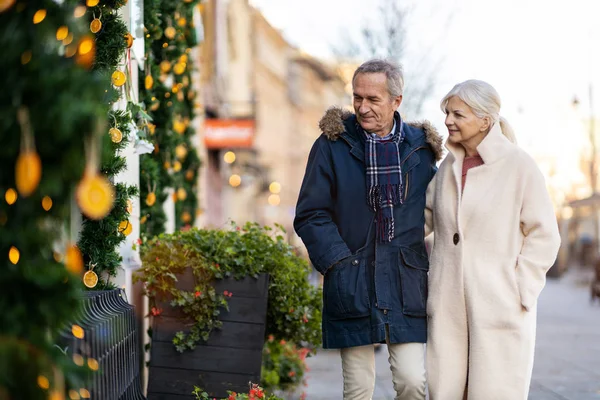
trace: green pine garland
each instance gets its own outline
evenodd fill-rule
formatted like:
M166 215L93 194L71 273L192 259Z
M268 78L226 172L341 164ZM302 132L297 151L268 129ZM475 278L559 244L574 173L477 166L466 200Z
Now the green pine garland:
M84 140L92 135L97 122L106 118L108 108L103 99L107 85L97 73L85 70L76 64L77 57L64 57L65 46L56 37L58 28L65 25L73 36L73 46L77 45L88 29L73 17L73 9L67 5L59 5L52 0L21 0L0 13L0 72L0 135L2 142L0 151L0 303L0 399L47 399L60 383L61 372L67 379L67 389L84 387L80 371L87 369L78 367L54 345L59 342L59 332L78 312L78 289L82 287L80 277L67 271L58 254L64 252L64 244L59 240L68 229L74 188L82 178L84 167ZM35 143L35 149L41 160L42 175L39 185L28 198L20 194L12 205L5 200L5 192L16 187L15 164L21 149L21 128L16 114L23 106L27 109ZM45 18L38 24L32 24L34 14L41 9L46 11ZM48 212L42 206L42 199L48 195L52 202ZM13 260L9 261L9 249L13 248ZM20 255L16 260L15 248Z
M106 217L98 221L92 220L84 217L78 245L83 254L85 265L93 269L98 275L100 279L94 290L100 290L115 287L110 281L110 277L115 277L122 260L117 247L127 239L119 225L129 220L130 216L127 210L128 200L138 194L138 188L119 183L115 187L116 194L113 209ZM118 9L128 2L124 0L102 0L97 6L88 8L87 15L88 25L94 17L101 19L102 27L95 35L96 49L93 70L100 72L108 84L114 71L123 69L120 65L123 61L127 46L125 37L128 32L126 25L118 13ZM101 172L111 180L126 168L126 160L118 153L134 139L130 127L133 122L132 112L128 109L108 112L108 128L103 133ZM104 99L110 106L123 96L126 86L118 87L110 85ZM109 128L118 128L122 133L122 141L114 144L108 133Z
M164 223L166 219L162 207L166 198L165 189L174 188L176 197L176 225L178 229L191 224L195 218L197 206L197 174L201 163L191 140L196 133L189 123L194 119L193 106L193 94L191 94L191 73L193 66L189 49L196 44L191 22L193 17L193 11L199 1L184 2L172 0L159 2L155 0L146 0L144 4L146 33L147 74L152 77L153 85L146 90L145 86L146 76L140 77L141 97L146 106L155 126L154 133L151 137L158 151L142 157L142 168L140 177L142 206L142 235L148 239L165 231ZM156 194L156 203L152 204L145 201L150 193ZM181 73L175 70L177 63L185 63L185 70ZM167 29L175 29L175 35L170 38ZM162 71L162 65L166 65L168 70ZM182 150L185 156L177 157ZM172 80L172 84L167 86L168 80Z

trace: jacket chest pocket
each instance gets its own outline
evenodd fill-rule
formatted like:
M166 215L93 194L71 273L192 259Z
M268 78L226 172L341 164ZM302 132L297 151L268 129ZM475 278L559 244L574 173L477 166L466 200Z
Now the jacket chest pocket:
M370 307L367 282L367 259L359 257L352 256L343 260L332 268L325 276L324 285L324 306L326 315L332 320L364 317L370 315Z
M403 313L408 316L425 317L428 292L428 278L429 262L424 249L422 253L407 247L401 247L399 255L399 265L401 285Z

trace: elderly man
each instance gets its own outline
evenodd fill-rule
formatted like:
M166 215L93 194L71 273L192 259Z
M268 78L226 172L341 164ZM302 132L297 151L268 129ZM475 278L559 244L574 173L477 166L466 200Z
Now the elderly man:
M371 399L375 382L374 343L388 344L390 366L397 400L425 399L424 345L427 337L426 309L428 260L424 239L424 214L426 189L436 170L436 162L441 156L441 138L429 123L412 124L404 122L397 111L402 101L403 77L400 66L387 61L372 60L364 63L355 72L352 80L354 115L335 108L328 110L320 122L322 133L311 150L297 205L294 227L306 246L313 265L324 276L322 329L324 348L341 348L345 400Z

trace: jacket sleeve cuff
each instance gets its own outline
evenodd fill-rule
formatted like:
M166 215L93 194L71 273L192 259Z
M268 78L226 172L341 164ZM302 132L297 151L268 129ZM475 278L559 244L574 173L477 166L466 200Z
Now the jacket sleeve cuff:
M348 257L352 256L352 253L349 249L346 244L338 244L332 248L317 260L313 261L313 264L318 271L323 275L334 265L341 260Z

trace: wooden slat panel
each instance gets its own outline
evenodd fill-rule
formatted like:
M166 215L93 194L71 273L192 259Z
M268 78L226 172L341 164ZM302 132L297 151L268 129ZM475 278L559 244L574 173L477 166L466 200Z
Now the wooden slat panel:
M226 290L233 293L234 298L235 297L262 298L267 296L268 292L268 274L262 274L256 279L251 277L247 277L241 280L227 279L215 281L214 287L217 292L223 292Z
M221 310L220 320L225 321L251 323L265 323L266 317L268 298L238 298L235 295L228 300L230 311ZM157 307L163 310L161 315L165 317L170 317L183 318L184 316L180 309L171 307L168 301L157 301Z
M262 349L264 341L265 326L261 324L252 324L224 321L221 329L213 330L206 345L211 346L254 349ZM156 318L153 327L152 338L153 342L172 342L172 339L178 331L189 332L190 328L178 319L166 317Z
M185 369L240 374L260 375L262 359L262 349L238 349L223 347L216 347L199 345L193 350L189 350L183 353L177 352L172 344L168 342L153 342L151 349L151 367L181 368Z
M231 292L238 297L244 297L261 298L267 295L268 289L268 274L260 274L257 278L247 277L240 280L236 280L232 278L228 278L220 280L216 280L213 285L218 293L226 290ZM195 280L191 269L187 269L184 273L177 275L178 280L176 287L181 290L193 291L195 286Z
M159 399L162 397L150 397L151 392L154 396L160 394L186 395L192 393L194 386L198 386L208 393L213 397L227 397L227 390L239 392L248 390L248 382L259 382L260 377L256 375L232 374L187 370L170 369L160 368L154 368L150 374L148 392L148 400L154 398Z

